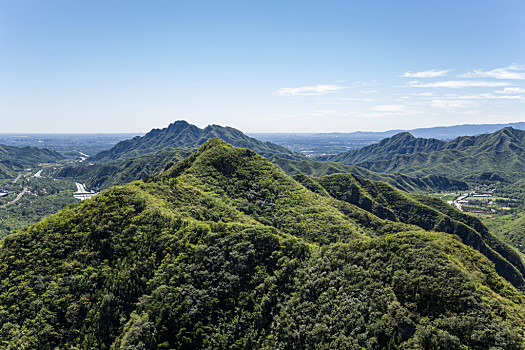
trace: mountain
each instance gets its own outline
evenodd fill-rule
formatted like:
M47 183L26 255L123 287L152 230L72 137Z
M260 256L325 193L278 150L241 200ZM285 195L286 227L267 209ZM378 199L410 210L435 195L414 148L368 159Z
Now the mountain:
M505 224L495 228L494 231L500 235L508 242L514 246L521 252L525 254L525 211L515 215L514 219Z
M416 138L408 133L401 133L372 145L333 156L323 157L319 159L357 165L373 171L390 173L397 172L419 176L433 174L473 180L479 179L491 172L502 172L509 178L504 180L516 180L520 178L525 170L525 131L508 127L489 134L460 137L447 142L435 139L428 139Z
M311 190L320 194L326 193L336 199L353 204L383 219L414 225L426 230L445 232L459 236L464 243L477 249L494 262L498 271L508 279L512 280L517 276L514 282L520 284L521 276L525 276L525 268L520 257L516 252L494 235L477 219L459 211L441 200L426 196L406 193L382 182L372 181L353 174L334 174L318 178L310 178L300 174L294 178ZM516 268L509 266L507 261Z
M516 123L494 124L468 124L449 126L441 127L421 128L409 130L410 133L416 137L423 138L434 138L444 140L449 140L463 136L474 136L493 133L501 129L509 127L516 129L525 130L525 122L518 122Z
M285 159L274 156L269 160L274 164L284 171L287 175L294 175L303 174L317 177L327 175L338 173L349 173L359 175L368 179L379 181L383 181L402 190L409 192L431 192L448 191L465 190L469 188L466 182L451 179L441 175L428 175L420 177L413 177L398 173L391 174L374 172L358 166L352 165L347 165L335 162L325 162L310 160L295 160Z
M379 140L390 137L403 132L407 132L416 137L423 138L433 138L443 140L449 140L463 136L474 136L491 133L506 127L511 127L515 129L525 130L525 122L517 122L515 123L489 124L467 124L448 126L442 126L425 128L407 129L405 130L401 129L378 132L368 131L359 131L347 133L334 132L330 133L252 133L249 134L261 140L281 143L290 138L297 142L307 139L314 141L320 139L329 139L336 140L340 142L344 140Z
M281 146L267 142L263 142L248 136L236 129L217 125L210 125L202 129L190 124L185 121L177 121L162 129L153 129L142 137L138 136L132 139L119 142L112 148L106 151L103 151L88 159L94 162L106 162L133 158L167 148L194 148L200 146L210 139L217 137L235 146L240 147L248 148L265 157L270 157L276 155L284 158L295 159L304 159L304 156L289 150Z
M487 133L492 133L505 127L511 127L518 129L525 130L525 122L519 123L468 125L461 125L442 127L423 128L408 130L392 130L381 132L365 132L361 131L349 133L342 133L338 132L328 133L250 133L249 135L263 141L271 142L312 157L337 154L364 147L403 132L407 132L416 137L421 138L430 138L442 140L450 140L462 136L475 136Z
M292 178L252 151L233 147L215 138L194 153L156 176L107 190L0 241L0 338L5 348L190 349L206 348L253 349L336 349L359 348L375 349L468 348L522 349L525 344L525 296L499 274L503 274L517 286L523 286L522 263L514 260L515 254L485 232L480 222L439 201L407 194L388 185L348 174L314 178Z
M63 167L51 175L58 178L68 179L86 184L87 188L97 191L116 185L120 185L154 175L186 157L196 149L177 149L167 148L167 149L135 158L99 164L81 165ZM411 192L428 192L465 190L469 188L466 182L450 179L444 176L436 175L428 175L420 178L407 176L402 174L380 174L360 167L333 162L323 162L306 159L302 160L296 160L286 159L275 156L269 159L288 175L302 174L314 176L321 176L336 173L353 173L373 180L386 182L400 189Z
M22 170L25 168L30 168L35 167L42 163L53 163L65 159L62 155L54 151L33 147L16 147L0 145L0 176L9 177L13 176L12 172Z
M186 148L180 149L166 148L160 151L129 159L113 161L107 163L71 166L64 167L55 172L53 176L58 178L69 179L78 182L84 183L89 189L97 191L117 185L121 185L153 175L163 170L190 155L196 148Z

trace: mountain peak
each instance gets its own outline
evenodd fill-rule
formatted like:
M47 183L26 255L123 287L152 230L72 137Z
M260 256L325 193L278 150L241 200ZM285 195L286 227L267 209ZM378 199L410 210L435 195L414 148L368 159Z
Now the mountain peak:
M186 121L184 120L178 120L174 122L170 124L169 124L168 128L179 127L187 126L191 125Z
M410 132L406 131L405 132L401 132L392 136L390 139L395 139L408 138L413 139L415 138Z
M218 172L226 175L231 173L236 169L238 164L244 163L247 158L259 157L261 161L268 162L267 160L259 156L254 152L248 149L234 147L223 140L218 138L214 138L207 141L196 151L189 157L177 163L163 173L162 176L171 177L176 177L188 170L193 168L192 172L198 173L201 175L209 175Z
M275 155L283 158L292 159L304 159L305 157L297 153L272 143L266 143L248 136L236 129L229 127L225 127L218 125L208 125L206 128L202 129L183 120L179 120L162 129L153 129L142 137L135 138L131 140L122 141L109 150L101 152L90 159L91 161L102 162L123 159L128 159L154 152L167 148L194 148L203 145L206 141L217 137L237 147L248 148L265 157L271 157Z

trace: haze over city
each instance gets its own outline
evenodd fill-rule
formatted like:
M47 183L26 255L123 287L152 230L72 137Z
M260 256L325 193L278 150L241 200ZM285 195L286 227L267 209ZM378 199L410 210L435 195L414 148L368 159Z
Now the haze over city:
M247 132L348 132L359 130L377 131L471 123L498 123L523 121L525 102L525 40L524 1L460 1L421 2L407 1L286 1L243 2L237 1L88 1L24 1L0 1L0 116L3 132L143 132L183 119L201 127L211 124L229 125Z

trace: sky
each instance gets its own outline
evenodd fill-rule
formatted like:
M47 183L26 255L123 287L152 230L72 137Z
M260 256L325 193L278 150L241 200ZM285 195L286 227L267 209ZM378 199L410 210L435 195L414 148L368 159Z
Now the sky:
M484 0L308 1L251 1L190 1L0 0L0 133L146 132L153 128L162 128L177 120L184 120L201 127L211 124L231 126L246 132L327 132L377 131L449 125L517 122L525 120L525 0L488 1Z

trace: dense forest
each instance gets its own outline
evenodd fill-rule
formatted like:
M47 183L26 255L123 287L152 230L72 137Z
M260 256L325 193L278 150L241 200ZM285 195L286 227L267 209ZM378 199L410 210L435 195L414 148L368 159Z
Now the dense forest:
M251 150L236 148L214 138L187 158L170 166L160 174L122 186L112 187L92 199L71 206L34 225L10 235L0 242L0 336L2 348L193 349L199 348L272 349L523 349L525 345L525 297L517 288L523 288L523 266L516 252L491 234L481 222L436 199L405 193L383 182L368 180L353 174L336 174L316 178L298 174L293 178Z
M500 172L499 180L510 182L520 180L525 169L525 131L508 127L489 134L460 137L450 141L444 141L433 139L416 138L410 134L405 132L383 140L376 144L336 155L322 157L322 160L336 161L345 164L355 164L373 171L390 173L399 172L410 175L417 176L432 174L473 181L481 181L494 172Z
M86 184L89 189L98 190L105 189L117 185L121 185L150 176L162 171L191 154L196 148L187 148L177 149L167 148L160 151L130 159L113 161L107 163L97 164L68 166L60 168L56 171L51 170L46 173L54 177L79 181Z
M16 173L14 172L22 170L25 168L31 168L37 166L42 163L54 163L63 159L66 158L59 153L54 151L33 147L16 147L0 145L0 179L11 177Z
M185 148L177 149L167 148L160 151L129 159L98 164L65 166L56 171L50 170L46 174L59 178L68 179L85 183L89 189L100 190L116 185L120 185L150 176L164 170L193 152L196 148ZM378 173L353 165L349 165L333 162L322 162L309 159L295 160L273 156L269 160L289 175L302 174L316 176L330 175L336 173L352 173L374 180L386 182L400 189L411 192L448 191L469 189L465 181L454 180L441 175L429 175L419 178L398 173L394 174Z
M285 158L294 159L304 159L305 156L278 145L268 142L263 142L248 136L242 132L234 128L217 125L209 125L203 129L197 127L182 120L179 120L162 129L154 129L143 136L137 136L131 139L120 142L110 149L101 152L91 157L90 161L101 163L132 158L170 148L192 148L199 147L207 141L213 138L219 138L235 146L239 147L248 148L265 157L271 157L275 155Z

